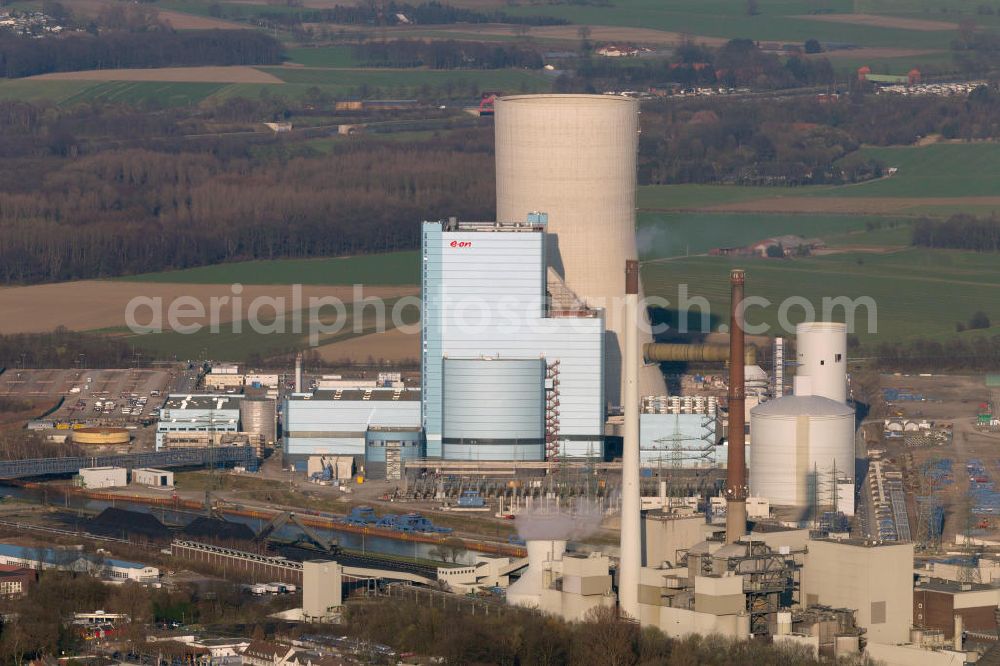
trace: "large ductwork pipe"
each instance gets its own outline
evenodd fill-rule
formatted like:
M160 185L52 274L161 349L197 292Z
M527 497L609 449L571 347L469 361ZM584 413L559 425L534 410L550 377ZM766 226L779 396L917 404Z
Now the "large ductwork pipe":
M625 294L625 311L623 375L624 379L624 427L622 469L622 489L619 575L619 605L622 613L635 620L639 620L639 606L638 591L641 563L641 521L639 429L639 373L640 361L638 333L638 315L639 270L637 261L627 260L626 265Z
M660 343L648 343L643 346L645 360L650 363L667 362L694 362L717 363L729 362L731 356L729 345L713 344L682 344ZM750 366L757 365L757 348L753 345L746 345L744 355L744 364Z
M730 277L731 289L730 344L730 377L728 393L728 453L725 497L727 502L726 543L736 543L745 535L747 518L746 501L748 493L745 454L745 370L743 362L745 351L745 343L743 325L743 311L745 272L740 269L733 269Z

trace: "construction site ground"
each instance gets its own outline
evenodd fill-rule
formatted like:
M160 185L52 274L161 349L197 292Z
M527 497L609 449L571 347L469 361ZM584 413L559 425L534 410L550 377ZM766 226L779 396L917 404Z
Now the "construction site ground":
M892 403L889 408L890 415L953 424L953 437L951 445L920 447L909 447L901 440L883 440L886 456L903 467L911 525L916 540L919 531L915 496L933 493L941 500L945 514L942 544L955 544L955 536L964 534L968 528L966 500L970 484L965 464L971 459L981 459L994 482L1000 482L1000 433L976 430L975 425L980 403L993 402L995 397L986 386L983 375L887 375L882 378L883 388L907 389L926 398L922 401L903 401ZM952 462L952 482L932 488L920 478L919 470L925 462L949 458ZM995 536L998 532L997 518L981 516L973 518L971 527L981 534Z

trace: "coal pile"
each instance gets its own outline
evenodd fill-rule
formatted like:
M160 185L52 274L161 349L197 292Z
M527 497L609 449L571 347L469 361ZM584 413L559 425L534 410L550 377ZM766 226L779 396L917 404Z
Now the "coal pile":
M89 533L97 535L130 540L165 542L171 540L171 531L152 514L115 508L107 508L94 518L89 521L86 528Z
M245 524L232 522L220 519L201 516L182 529L183 536L198 541L208 541L222 543L250 542L255 538L255 534L251 528Z

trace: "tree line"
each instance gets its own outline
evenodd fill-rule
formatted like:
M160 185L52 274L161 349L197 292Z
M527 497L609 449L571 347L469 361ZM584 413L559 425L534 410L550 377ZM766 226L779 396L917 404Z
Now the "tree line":
M73 368L83 357L86 368L117 368L128 367L132 361L132 350L124 341L111 337L71 331L61 327L50 332L34 333L0 334L0 368L6 368L6 372L16 372L18 368Z
M875 362L881 370L906 372L938 372L964 370L973 370L980 373L1000 369L1000 335L962 336L952 338L946 341L920 339L904 342L883 342L874 347ZM978 319L975 314L971 321Z
M538 612L505 607L492 607L489 613L472 613L469 608L451 601L425 600L404 599L383 600L345 606L345 620L348 631L359 638L391 646L398 651L443 658L447 664L525 664L631 666L641 664L697 664L701 666L727 666L731 664L768 664L774 666L806 666L820 663L803 647L780 648L760 641L736 641L718 636L692 635L683 639L671 639L653 627L640 628L638 624L620 619L615 608L599 607L589 612L583 621L571 623Z
M645 184L684 183L720 183L787 186L858 182L882 176L885 167L880 161L863 157L857 152L860 145L910 145L927 134L957 134L968 140L1000 137L1000 105L990 103L993 94L976 92L967 99L952 99L858 95L807 97L780 100L713 97L644 104L639 153L639 182Z
M147 32L111 32L98 35L80 32L36 38L0 33L0 72L9 79L48 73L80 70L212 65L260 65L281 63L283 51L280 42L262 32L251 30L216 30L181 32L163 30Z
M1000 252L1000 218L994 213L987 217L977 217L971 214L959 213L944 220L927 218L922 218L913 224L911 240L913 245L932 248L972 250L979 252Z

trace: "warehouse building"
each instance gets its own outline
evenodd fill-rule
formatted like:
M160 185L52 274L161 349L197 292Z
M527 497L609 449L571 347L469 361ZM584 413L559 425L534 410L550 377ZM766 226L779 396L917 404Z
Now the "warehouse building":
M891 644L906 642L909 638L914 606L913 567L914 547L912 543L887 543L852 539L836 540L819 539L809 541L801 578L801 594L805 605L857 609L857 624L867 630L866 637L870 643Z
M422 366L423 400L422 418L428 457L463 460L540 460L558 455L572 458L603 457L604 397L604 311L585 306L546 265L546 215L534 213L523 223L424 222L422 233Z
M126 468L122 467L94 467L90 468L80 468L77 483L82 487L90 489L96 489L118 487L123 487L127 485L128 472Z
M343 389L291 395L285 400L284 419L285 462L305 472L309 456L354 456L359 462L363 461L367 448L377 448L375 441L407 441L417 448L406 457L423 457L420 423L420 390L413 389L377 388ZM394 429L395 436L387 439L384 435L387 429Z
M160 572L158 568L140 563L109 558L98 560L79 550L69 549L34 548L9 544L0 544L0 565L24 567L35 570L45 570L56 569L102 576L116 580L130 580L138 582L152 582L158 580Z
M236 432L240 431L240 407L243 397L239 395L196 394L180 395L175 394L168 397L160 412L160 418L157 426L156 441L157 450L163 448L164 438L167 433L189 433L198 432L213 433Z

